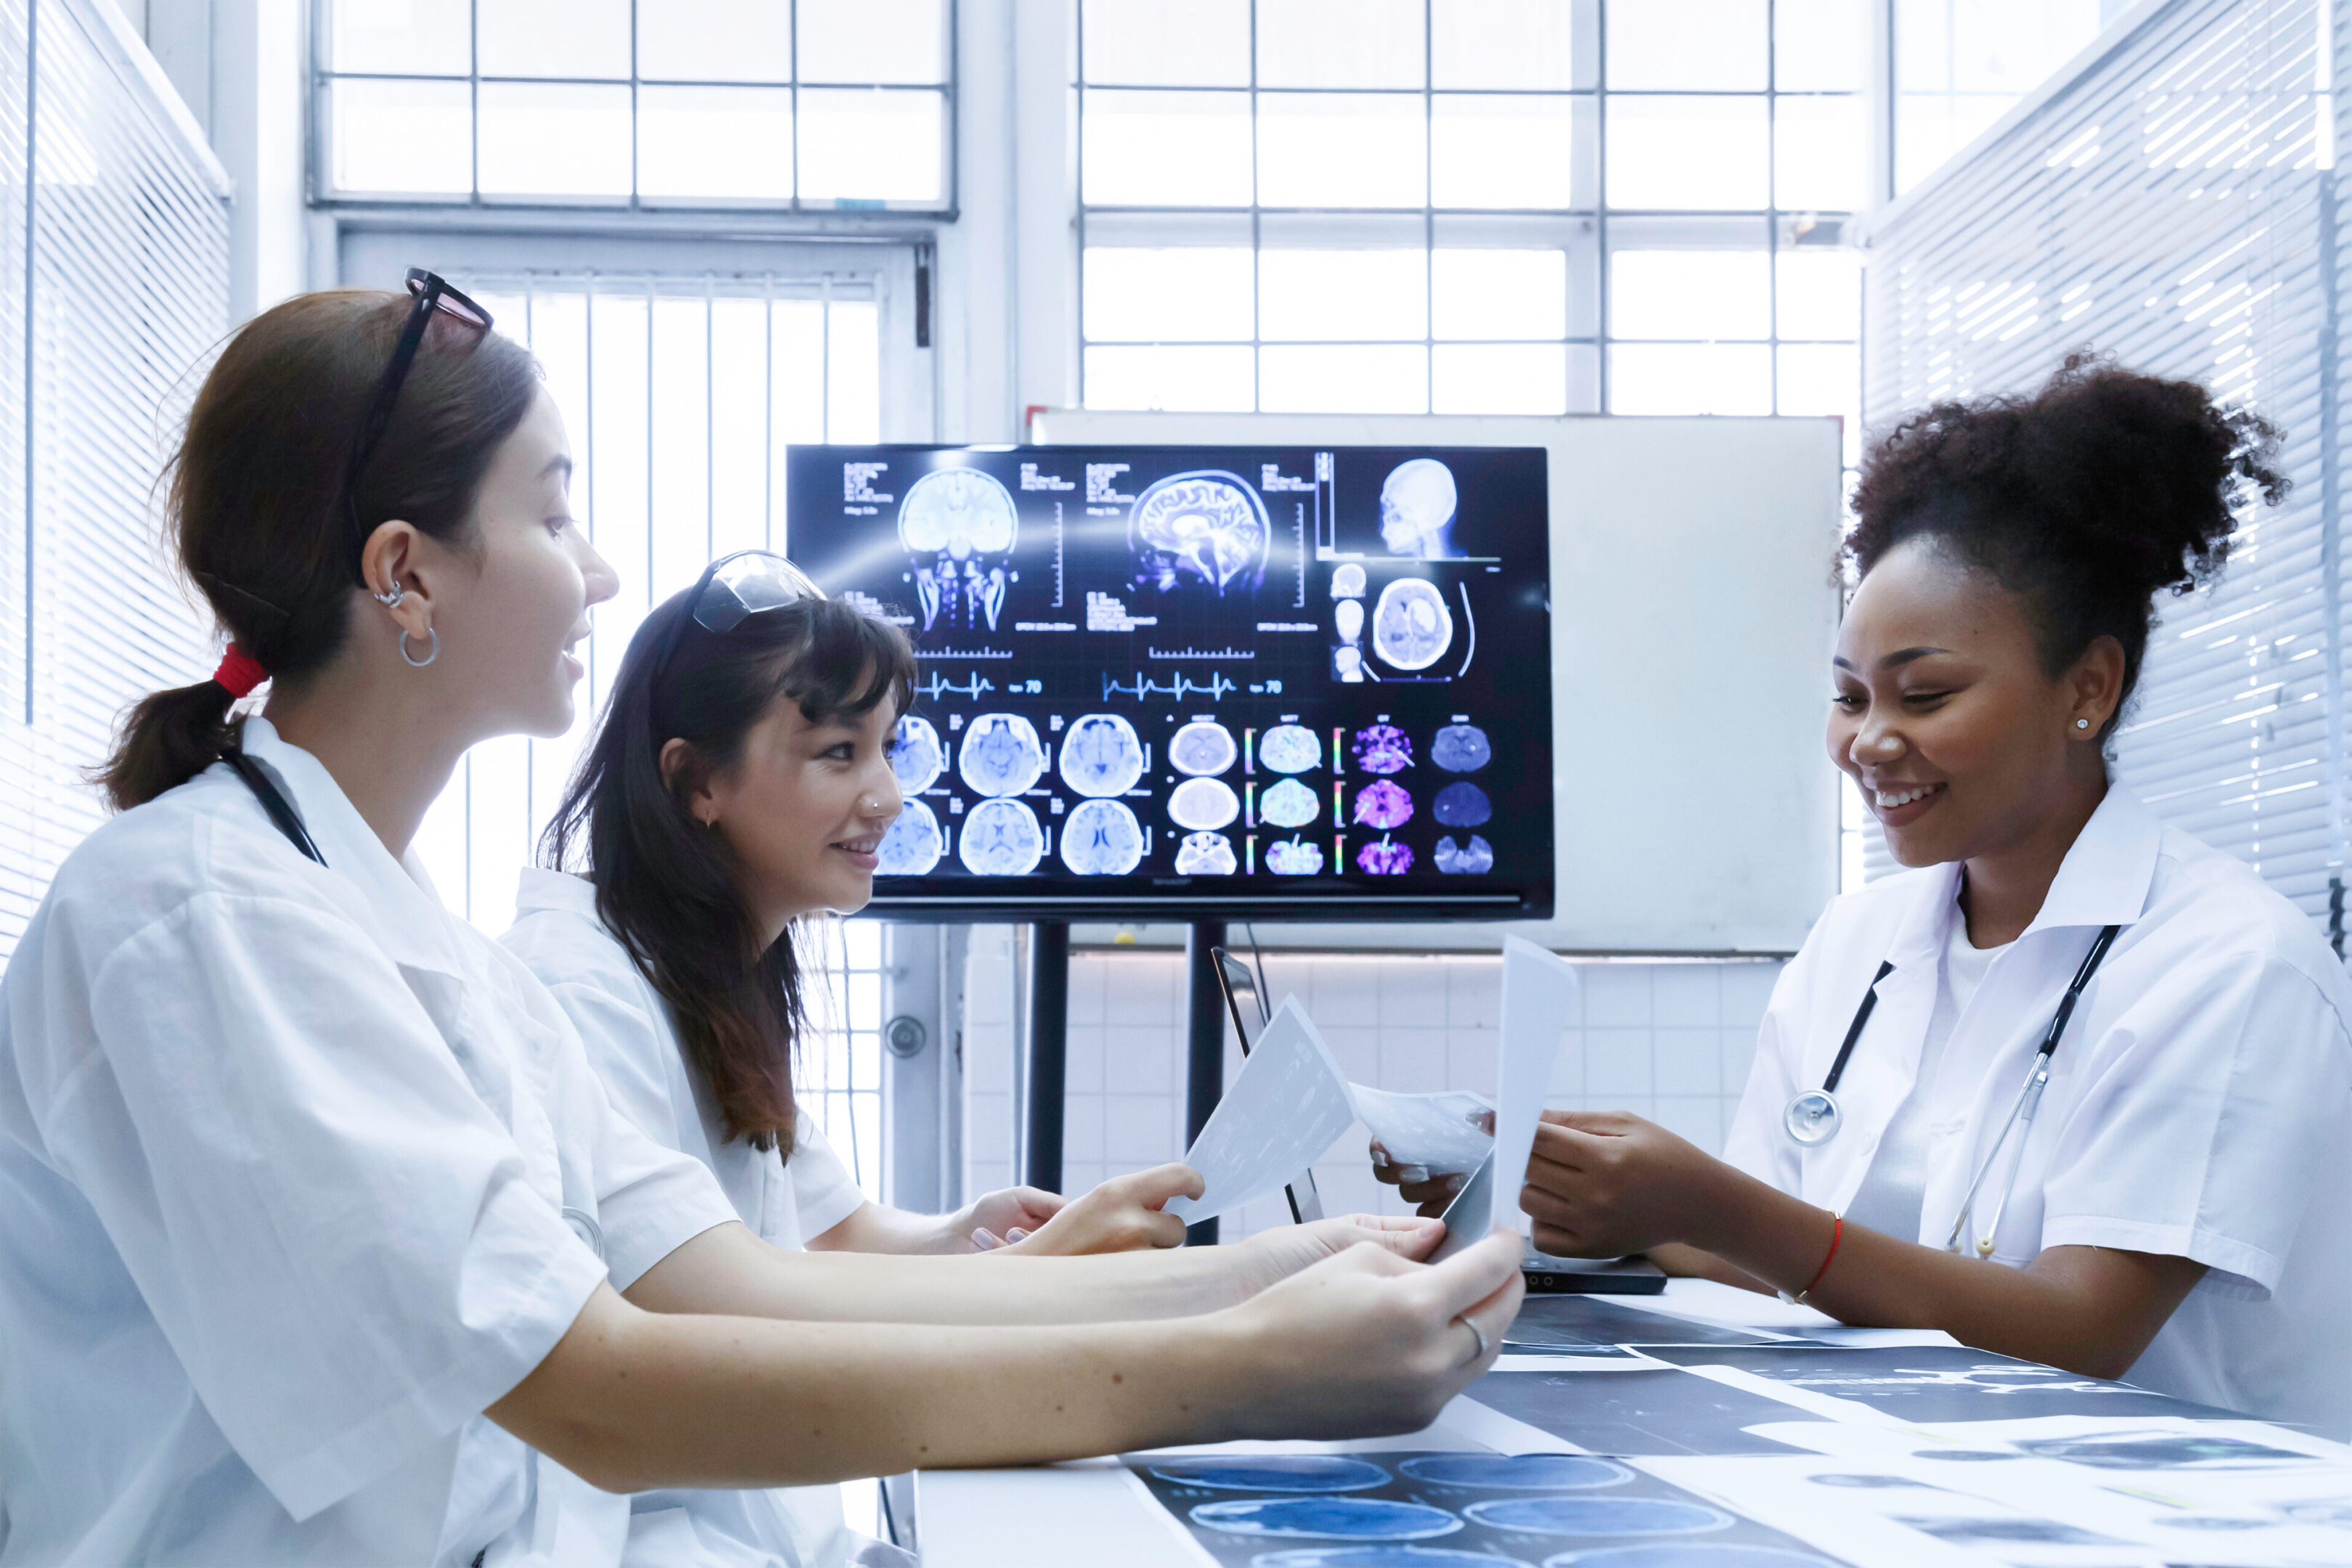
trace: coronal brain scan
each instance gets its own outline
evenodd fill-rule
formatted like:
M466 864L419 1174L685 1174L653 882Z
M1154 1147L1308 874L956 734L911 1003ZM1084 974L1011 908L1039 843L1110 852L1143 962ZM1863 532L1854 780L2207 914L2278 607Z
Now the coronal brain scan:
M1381 592L1373 616L1373 635L1376 650L1383 660L1399 670L1414 671L1429 668L1444 654L1454 639L1454 618L1441 592L1425 578L1411 577L1393 580Z
M1126 804L1108 799L1089 799L1069 814L1061 830L1061 858L1073 872L1087 876L1118 876L1130 873L1142 858L1146 842L1144 829Z
M1195 720L1178 729L1168 743L1168 758L1171 766L1189 775L1210 775L1226 773L1239 757L1239 746L1231 731L1213 720Z
M1189 582L1209 587L1221 596L1232 589L1254 587L1269 552L1271 531L1265 508L1255 492L1235 474L1206 470L1174 474L1151 484L1136 501L1131 522L1135 550L1143 562L1141 579L1164 591Z
M998 877L1024 876L1035 869L1044 853L1044 835L1036 816L1024 802L1002 798L984 800L966 816L957 853L964 865L974 875Z
M1090 797L1118 796L1133 788L1145 771L1143 747L1130 721L1118 714L1097 713L1081 716L1070 724L1061 742L1057 767L1064 781L1076 794Z
M1035 727L1023 715L1001 712L980 715L966 731L958 754L958 770L965 784L981 795L992 797L1019 795L1034 785L1044 772L1046 755Z
M881 838L875 910L897 918L1131 920L1395 921L1545 919L1553 908L1556 822L1551 720L1548 456L1538 447L790 446L781 488L794 560L827 595L902 630L917 655L911 701L891 729L887 757L906 807Z

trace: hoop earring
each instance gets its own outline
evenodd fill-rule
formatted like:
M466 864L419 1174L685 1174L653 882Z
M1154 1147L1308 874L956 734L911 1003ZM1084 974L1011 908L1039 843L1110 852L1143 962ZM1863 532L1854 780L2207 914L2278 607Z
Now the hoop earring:
M423 659L413 658L409 650L410 633L404 629L400 637L399 651L404 662L412 668L422 668L430 666L437 659L438 652L437 630L428 626L429 650Z
M391 580L388 591L370 595L387 608L396 607L404 598L405 589L397 578Z

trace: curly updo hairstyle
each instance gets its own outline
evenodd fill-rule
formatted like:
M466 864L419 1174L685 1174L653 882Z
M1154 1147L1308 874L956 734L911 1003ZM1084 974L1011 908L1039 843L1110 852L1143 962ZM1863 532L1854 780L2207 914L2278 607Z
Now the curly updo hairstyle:
M2216 574L2227 555L2236 509L2256 496L2273 506L2286 494L2287 479L2273 467L2280 434L2254 413L2219 406L2202 385L2127 372L2091 354L2074 353L2036 394L1936 404L1906 418L1866 454L1853 503L1858 521L1843 548L1859 578L1898 545L1923 537L1959 562L1987 573L2021 600L2037 632L2045 671L2053 679L2073 665L2097 637L2114 636L2125 653L2124 689L2100 739L2111 735L2137 681L2159 592L2185 593Z

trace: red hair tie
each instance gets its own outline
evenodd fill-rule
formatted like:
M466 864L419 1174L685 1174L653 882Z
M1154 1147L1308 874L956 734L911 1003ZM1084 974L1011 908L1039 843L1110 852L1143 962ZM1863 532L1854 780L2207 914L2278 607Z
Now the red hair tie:
M242 699L268 679L268 671L234 642L226 650L221 661L211 679L228 692L233 700Z

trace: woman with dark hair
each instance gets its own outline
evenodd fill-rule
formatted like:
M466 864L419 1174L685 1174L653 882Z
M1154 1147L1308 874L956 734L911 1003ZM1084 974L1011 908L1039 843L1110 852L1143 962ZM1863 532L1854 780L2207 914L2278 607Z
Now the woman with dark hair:
M233 641L214 679L138 703L102 776L120 812L68 856L0 983L0 1510L10 1563L662 1563L730 1561L680 1514L636 1514L618 1493L657 1487L801 1485L936 1465L1003 1464L1236 1436L1411 1430L1486 1366L1517 1300L1514 1258L1501 1238L1426 1268L1434 1225L1299 1227L1236 1247L1012 1261L786 1253L754 1237L702 1164L649 1141L613 1110L562 1009L519 960L441 909L409 852L415 827L465 749L491 735L565 731L589 610L616 582L571 519L565 430L530 357L441 279L412 272L410 296L353 291L299 297L260 315L231 338L195 396L173 475L172 534L179 560ZM267 706L238 719L234 704L267 679Z
M1849 1323L1944 1330L1967 1344L2352 1436L2352 1118L2351 994L2340 962L2301 913L2242 863L2164 824L2111 774L2107 752L2140 676L2158 595L2183 593L2221 568L2241 502L2281 496L2273 432L2253 416L2216 407L2204 390L2074 359L2036 395L1930 406L1879 442L1864 465L1847 555L1859 577L1832 659L1828 751L1861 790L1896 861L1914 868L1835 900L1779 980L1722 1162L1631 1115L1548 1112L1522 1196L1539 1247L1584 1256L1646 1251L1670 1268L1785 1292Z

